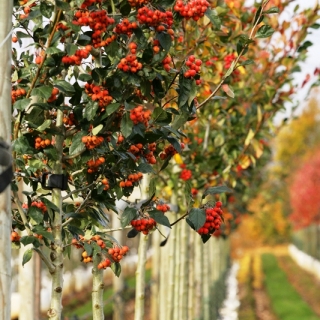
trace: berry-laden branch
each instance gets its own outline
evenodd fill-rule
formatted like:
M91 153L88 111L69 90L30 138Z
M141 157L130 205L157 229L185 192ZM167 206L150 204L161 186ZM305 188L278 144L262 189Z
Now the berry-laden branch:
M28 223L28 220L24 211L22 207L21 202L16 191L13 191L13 198L14 202L16 205L24 225L26 229L29 236L33 236L33 233ZM55 266L51 263L49 259L43 252L40 248L37 248L33 247L32 250L36 251L39 255L41 259L46 265L47 266L50 273L53 273L55 270Z
M240 59L248 47L250 43L247 43L243 45L242 49L239 53L237 58L235 59L232 69L227 71L222 78L222 79L218 85L210 95L202 102L198 105L196 109L198 110L199 109L204 105L216 94L223 84L227 78L237 67L237 65ZM260 20L263 14L263 11L266 6L269 2L271 0L266 0L263 4L261 8L261 10L251 30L248 40L252 40L254 32L255 32L256 28L261 21Z

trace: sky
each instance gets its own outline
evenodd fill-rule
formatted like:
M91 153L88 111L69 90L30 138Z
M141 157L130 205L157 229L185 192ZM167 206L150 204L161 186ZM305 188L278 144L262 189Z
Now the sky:
M299 106L295 111L294 115L298 115L302 111L307 99L308 92L312 83L318 78L312 74L316 67L320 68L320 28L318 29L312 29L311 33L307 37L305 40L309 40L314 44L310 48L309 46L306 61L300 64L302 72L296 73L294 74L295 78L294 79L295 83L299 84L299 89L297 93L293 97L294 103L298 102ZM299 4L301 10L307 8L313 8L316 4L316 0L294 0L286 10L288 12L288 16L290 16L290 12L292 12L296 5ZM287 102L286 108L286 112L281 112L277 114L275 121L276 123L280 123L284 117L285 118L290 117L292 104ZM310 81L301 89L301 85L305 78L307 74L311 75Z

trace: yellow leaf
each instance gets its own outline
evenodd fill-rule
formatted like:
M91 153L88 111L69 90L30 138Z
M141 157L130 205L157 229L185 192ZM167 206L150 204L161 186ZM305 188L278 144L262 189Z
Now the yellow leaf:
M181 164L183 164L183 161L181 156L179 155L181 154L175 154L173 158L174 158L175 162L180 165Z
M240 157L239 164L243 170L244 169L245 169L249 167L251 163L250 157L247 155L243 155Z
M253 130L251 129L250 129L247 136L245 140L244 146L248 146L253 138L255 134Z

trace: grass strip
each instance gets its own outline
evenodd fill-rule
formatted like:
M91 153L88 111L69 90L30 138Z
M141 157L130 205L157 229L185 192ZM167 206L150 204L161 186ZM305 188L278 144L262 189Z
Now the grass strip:
M63 314L63 315L71 318L75 316L81 319L92 319L92 308L91 293L88 297L88 302L82 304L82 305L75 308L71 310L70 309ZM104 291L103 296L104 304L105 302L104 308L104 312L105 316L110 316L113 312L113 291L112 287L107 287ZM125 289L123 293L125 301L128 301L129 299L134 298L135 288L135 284L136 280L134 275L126 278L125 281L126 282ZM146 269L146 283L149 283L151 279L151 269Z
M272 254L263 254L262 257L263 269L265 276L265 285L274 311L280 320L301 320L305 319L312 320L320 320L320 319L313 311L310 307L300 296L288 280L286 274L279 266L276 257Z

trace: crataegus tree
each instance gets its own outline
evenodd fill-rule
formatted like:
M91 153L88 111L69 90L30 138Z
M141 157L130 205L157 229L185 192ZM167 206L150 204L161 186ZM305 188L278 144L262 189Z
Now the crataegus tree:
M131 226L130 236L153 231L160 224L170 227L174 224L164 214L168 208L164 202L156 197L158 181L172 174L172 158L183 151L187 144L190 150L183 164L192 167L194 163L200 177L204 168L187 136L199 115L204 119L209 119L203 155L215 164L211 172L222 174L219 182L234 181L229 173L235 164L244 169L254 162L255 156L245 155L250 146L255 153L262 152L262 143L257 138L263 123L269 119L279 107L272 111L263 109L264 103L273 99L285 82L286 72L279 74L277 69L270 70L269 77L274 76L276 81L266 84L266 90L259 89L259 102L246 117L246 125L234 126L245 113L233 100L217 105L213 98L221 87L230 98L241 93L241 105L249 96L242 84L232 90L233 83L241 83L245 68L253 60L241 58L246 54L254 56L261 49L252 50L256 39L270 37L274 31L263 19L279 10L264 2L256 8L254 13L239 12L239 18L224 4L195 0L185 3L181 1L120 1L79 0L72 2L66 1L14 2L14 43L12 71L12 100L14 116L13 137L15 179L12 185L13 198L13 244L33 244L33 249L26 252L22 263L27 263L35 250L41 256L52 276L52 298L48 315L50 319L60 319L62 310L63 262L73 246L82 250L83 263L93 262L93 319L103 319L102 296L102 270L111 266L117 276L120 272L120 261L128 249L122 246L106 230L108 223L107 209L117 213L116 200L130 196L144 174L153 175L149 188L149 196L139 207L130 203L121 216L122 227ZM205 205L206 197L228 191L228 187L204 185L200 208L195 208L190 200L191 184L187 182L186 195L188 200L185 214L191 227L197 231L205 243L221 223L221 203L214 198ZM296 32L303 35L314 20L317 13L311 12L308 21ZM184 167L178 175L182 182L191 179L191 168ZM267 59L254 71L258 74L271 67L272 60ZM14 231L27 229L28 235L21 238ZM24 200L19 194L20 181L24 182ZM234 143L240 134L243 139L239 148ZM44 253L43 246L50 248L50 257ZM278 100L279 106L286 94L280 94ZM212 174L206 171L203 175L204 180ZM218 155L212 148L221 148Z
M318 150L311 156L310 156L293 175L290 187L290 202L292 210L290 217L290 219L296 229L306 227L312 224L318 224L320 220L320 216L319 211L320 207L319 184L320 175L319 177L320 154Z

